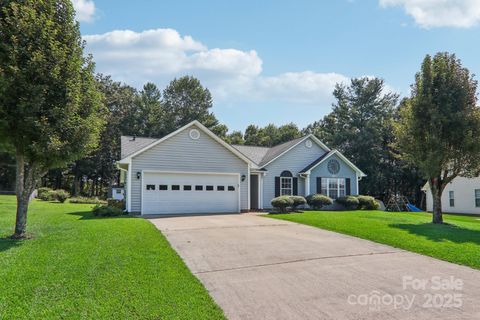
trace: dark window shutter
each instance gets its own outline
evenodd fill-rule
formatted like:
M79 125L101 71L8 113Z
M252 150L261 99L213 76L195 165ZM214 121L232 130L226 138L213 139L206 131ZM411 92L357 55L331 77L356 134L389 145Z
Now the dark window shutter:
M293 179L293 195L298 195L298 179L299 178L295 177Z
M346 195L351 195L351 180L350 178L346 178Z
M319 195L320 194L322 190L321 189L322 179L321 177L317 177L316 179L317 183L316 191Z
M275 177L275 197L278 197L280 194L280 177Z

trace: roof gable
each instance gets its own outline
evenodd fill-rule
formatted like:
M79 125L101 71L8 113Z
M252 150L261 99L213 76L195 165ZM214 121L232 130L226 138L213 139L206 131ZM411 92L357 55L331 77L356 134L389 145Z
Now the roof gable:
M130 155L144 148L154 142L158 140L157 138L146 138L142 137L126 136L121 136L121 159L125 158Z
M129 154L125 157L120 160L119 163L127 163L134 157L150 149L168 139L189 128L190 127L195 126L214 140L223 146L239 158L249 164L252 162L251 160L236 149L224 141L212 132L198 121L194 120L188 124L169 134L162 138L156 140L147 144L142 148L138 149L132 153ZM148 138L142 138L145 139L150 139Z
M364 177L367 175L357 167L350 161L340 152L337 150L331 150L331 151L323 155L316 160L301 171L301 173L308 173L315 168L332 156L335 155L348 165L349 167L358 173L360 177Z

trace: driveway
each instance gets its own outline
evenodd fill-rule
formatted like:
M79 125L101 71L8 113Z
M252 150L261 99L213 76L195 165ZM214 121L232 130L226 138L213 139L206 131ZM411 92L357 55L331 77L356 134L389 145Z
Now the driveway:
M236 215L221 215L154 218L149 220L163 233L191 270L205 286L229 319L416 319L480 319L480 275L479 271L365 240L294 223L261 217L251 214Z

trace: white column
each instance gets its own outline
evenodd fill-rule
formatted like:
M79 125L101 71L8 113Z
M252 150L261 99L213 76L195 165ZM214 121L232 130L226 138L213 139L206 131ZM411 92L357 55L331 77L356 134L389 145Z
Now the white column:
M263 180L264 174L259 174L258 177L258 190L259 206L258 204L259 209L263 209Z
M308 196L310 193L310 174L306 174L305 181L305 196Z

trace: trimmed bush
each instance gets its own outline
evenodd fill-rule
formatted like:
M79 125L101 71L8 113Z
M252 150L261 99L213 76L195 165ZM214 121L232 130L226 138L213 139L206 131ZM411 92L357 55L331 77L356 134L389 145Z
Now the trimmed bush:
M355 210L357 209L359 205L359 201L357 197L353 196L342 196L344 197L340 197L335 201L338 203L342 205L348 210Z
M56 192L57 191L49 189L51 190L46 190L41 193L41 195L37 195L38 198L44 201L55 201L56 199Z
M70 204L71 203L82 204L106 204L108 203L104 200L101 200L97 197L91 197L93 198L85 197L73 197L69 199Z
M124 210L126 206L125 201L123 200L119 200L110 198L108 199L107 200L107 205L113 207L118 208L122 210Z
M42 187L37 189L37 195L36 197L42 200L45 200L43 199L46 195L46 194L52 191L53 191L53 189L46 187Z
M359 207L357 208L364 210L378 210L380 207L379 203L373 197L369 196L359 195L357 198L359 202Z
M97 205L92 209L92 213L96 216L101 217L110 217L124 215L125 213L121 209L109 206L101 205Z
M293 206L294 202L291 198L290 196L278 196L280 197L273 198L271 201L271 203L274 208L278 209L280 213L286 213L288 212L288 208Z
M294 211L298 209L296 208L302 205L305 205L307 203L306 199L302 196L290 196L290 199L293 201L292 208Z
M55 200L60 201L58 202L64 203L70 196L70 195L67 191L60 189L54 191L54 196Z
M309 206L315 209L320 209L324 206L333 204L333 200L329 197L325 195L319 194L314 194L307 196L306 200Z

